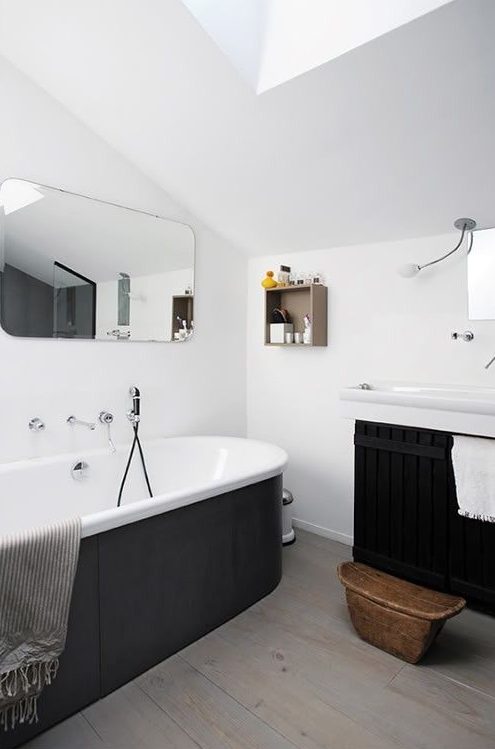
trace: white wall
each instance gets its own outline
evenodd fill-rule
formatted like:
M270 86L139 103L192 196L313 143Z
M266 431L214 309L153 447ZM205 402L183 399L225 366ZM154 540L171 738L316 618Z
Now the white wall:
M294 515L322 532L329 532L348 542L352 533L353 486L353 423L340 418L338 394L340 387L365 381L390 380L489 385L495 384L495 369L485 371L484 364L495 352L495 321L467 321L466 257L456 257L413 279L402 279L395 271L402 262L431 260L454 245L458 234L406 241L340 248L257 258L250 261L248 276L248 436L274 442L286 448L291 459L284 483L296 496ZM329 288L329 339L327 348L301 349L263 347L263 292L259 283L267 269L277 269L282 262L297 270L322 272ZM450 331L472 329L476 337L471 344L450 341Z
M14 339L0 331L0 461L106 443L104 428L92 433L69 429L64 419L72 413L84 419L94 419L102 408L116 413L115 438L127 440L129 431L124 415L129 403L126 389L134 382L143 390L143 434L225 433L242 435L245 431L245 309L238 301L244 297L246 263L237 249L191 219L158 188L33 83L0 59L0 98L3 107L0 122L0 179L15 175L188 221L197 233L197 254L195 307L197 331L192 341L182 344L105 343L82 341L39 341ZM33 415L45 419L48 428L44 434L32 435L26 425ZM227 317L230 333L225 335Z

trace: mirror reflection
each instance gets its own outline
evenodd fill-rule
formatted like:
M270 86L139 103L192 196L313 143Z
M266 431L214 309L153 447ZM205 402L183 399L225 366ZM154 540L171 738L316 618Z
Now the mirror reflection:
M495 278L495 229L487 229L474 232L473 246L468 256L468 315L471 320L490 320L495 319L495 296L494 292Z
M26 337L95 339L109 341L185 341L192 335L194 324L194 234L187 225L142 212L22 180L8 179L0 186L0 323L9 335Z

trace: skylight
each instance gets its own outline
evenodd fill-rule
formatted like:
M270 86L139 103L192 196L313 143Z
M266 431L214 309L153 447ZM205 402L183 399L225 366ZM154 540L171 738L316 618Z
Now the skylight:
M261 93L302 74L452 1L448 0L182 0L200 24L257 92Z
M0 188L0 207L3 207L4 214L8 215L13 212L30 205L44 197L42 193L31 184L21 180L9 179L2 184Z

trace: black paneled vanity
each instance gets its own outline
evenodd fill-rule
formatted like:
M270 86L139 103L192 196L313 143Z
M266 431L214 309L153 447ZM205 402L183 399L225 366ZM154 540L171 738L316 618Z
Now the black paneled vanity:
M460 517L458 510L451 456L453 436L447 432L362 421L355 421L355 482L354 559L415 582L464 596L470 604L480 606L495 613L495 524Z

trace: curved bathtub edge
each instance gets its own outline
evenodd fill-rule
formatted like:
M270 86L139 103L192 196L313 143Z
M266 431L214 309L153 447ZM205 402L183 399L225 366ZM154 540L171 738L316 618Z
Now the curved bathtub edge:
M273 468L259 473L247 475L235 481L230 481L226 483L215 482L204 488L192 492L185 490L142 500L82 517L82 537L87 537L151 517L166 512L242 488L283 474L288 462L288 457L284 450L285 459Z

